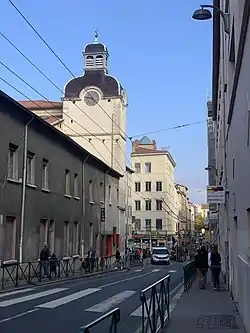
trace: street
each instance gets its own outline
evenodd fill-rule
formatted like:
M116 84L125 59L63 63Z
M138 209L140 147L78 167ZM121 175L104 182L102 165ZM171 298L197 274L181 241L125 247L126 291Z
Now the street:
M119 333L134 332L139 328L141 323L140 302L140 291L151 284L168 274L171 274L170 293L183 281L183 273L182 264L178 263L173 263L169 266L147 265L142 269L134 268L129 271L122 271L110 273L106 275L86 279L82 279L71 281L66 281L56 284L24 289L16 290L0 294L0 332L35 333L51 333L58 332L63 333L74 332L78 332L80 327L96 319L117 306L121 309L121 321L119 325ZM110 319L103 323L90 331L95 333L108 331L108 326ZM172 292L171 297L174 296Z

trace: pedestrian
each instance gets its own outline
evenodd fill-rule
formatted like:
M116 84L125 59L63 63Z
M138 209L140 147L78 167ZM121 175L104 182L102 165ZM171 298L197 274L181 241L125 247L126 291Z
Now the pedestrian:
M215 290L219 291L220 289L220 281L221 263L221 256L219 252L218 251L218 247L216 246L214 246L212 251L211 254L211 269L213 278L214 288Z
M116 261L116 267L119 268L120 266L121 255L120 252L119 248L117 248L115 257Z
M202 246L201 249L199 249L197 254L195 258L195 264L198 272L199 282L199 288L201 289L205 289L206 285L206 276L208 269L208 254L204 246Z
M56 278L57 276L57 272L58 260L54 252L51 256L50 261L50 270L51 274L54 274Z
M49 247L46 243L40 253L40 277L42 280L45 274L48 278L49 276L49 258L50 256Z

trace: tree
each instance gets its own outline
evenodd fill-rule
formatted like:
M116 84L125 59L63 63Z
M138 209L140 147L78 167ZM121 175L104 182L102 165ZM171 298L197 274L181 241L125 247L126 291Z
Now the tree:
M201 215L203 214L198 214L195 219L195 229L197 232L201 232L202 229L205 228L205 222L206 218L203 216Z

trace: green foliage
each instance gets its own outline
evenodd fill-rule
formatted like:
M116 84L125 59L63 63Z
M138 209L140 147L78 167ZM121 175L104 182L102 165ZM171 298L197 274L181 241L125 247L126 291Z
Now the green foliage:
M204 217L200 214L198 214L195 219L195 229L197 232L201 232L202 229L205 228L205 219L206 221L205 217Z

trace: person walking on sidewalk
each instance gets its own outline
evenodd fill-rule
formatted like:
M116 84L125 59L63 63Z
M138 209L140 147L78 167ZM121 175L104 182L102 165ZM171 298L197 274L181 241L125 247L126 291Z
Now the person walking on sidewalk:
M210 257L211 263L211 268L213 279L214 289L218 291L220 290L220 281L221 263L221 257L219 252L217 246L214 246L211 253L211 259Z
M205 289L206 285L206 276L208 269L208 254L204 246L202 246L201 249L198 250L198 253L195 258L195 264L198 271L199 283L199 288L201 289Z

